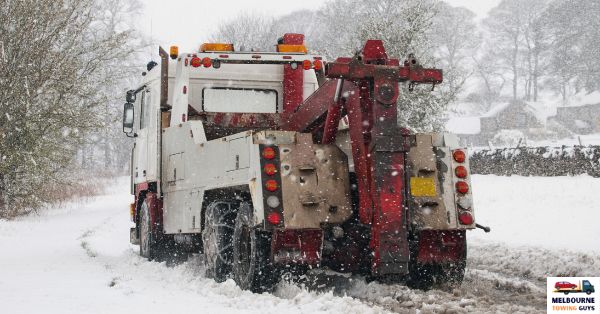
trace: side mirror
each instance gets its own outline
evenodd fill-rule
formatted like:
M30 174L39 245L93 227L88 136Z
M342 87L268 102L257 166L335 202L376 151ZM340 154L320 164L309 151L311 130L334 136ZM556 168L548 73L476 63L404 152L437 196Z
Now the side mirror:
M129 136L133 133L134 123L134 104L129 102L128 102L124 104L123 119L123 132L127 134Z
M134 90L128 90L126 94L126 102L129 103L135 103L136 99L136 94Z

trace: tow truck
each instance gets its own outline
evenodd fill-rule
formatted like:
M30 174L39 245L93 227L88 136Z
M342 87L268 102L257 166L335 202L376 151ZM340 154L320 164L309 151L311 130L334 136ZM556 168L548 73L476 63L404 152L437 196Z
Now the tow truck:
M335 271L365 275L374 280L406 282L411 287L428 289L435 283L461 284L467 254L466 231L476 227L472 197L467 148L459 146L456 136L446 133L414 133L398 124L398 93L408 92L417 84L442 84L442 70L422 67L412 55L402 62L387 56L382 40L368 40L361 51L352 57L341 57L331 62L307 52L302 34L286 34L277 41L277 52L241 52L228 43L204 43L197 52L180 53L175 45L167 52L159 47L160 63L150 62L140 85L127 93L123 117L124 132L135 139L131 162L131 191L135 198L131 206L131 242L140 245L140 255L154 260L182 248L203 254L207 275L219 282L232 278L241 287L255 292L270 291L285 272L301 273L312 268L327 267Z
M577 285L573 284L565 285L557 283L555 284L555 288L554 292L563 293L567 295L570 293L585 293L589 295L595 292L595 288L594 287L590 282L589 280L581 280Z

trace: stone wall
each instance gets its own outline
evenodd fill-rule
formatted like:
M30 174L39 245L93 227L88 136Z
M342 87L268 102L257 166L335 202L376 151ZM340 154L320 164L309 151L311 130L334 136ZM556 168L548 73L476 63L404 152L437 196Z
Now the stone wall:
M548 147L538 147L510 148L487 150L479 150L471 152L470 160L471 172L477 174L492 174L508 176L512 175L531 176L558 176L588 174L594 177L600 177L600 146L581 146L567 147L563 146L558 148Z

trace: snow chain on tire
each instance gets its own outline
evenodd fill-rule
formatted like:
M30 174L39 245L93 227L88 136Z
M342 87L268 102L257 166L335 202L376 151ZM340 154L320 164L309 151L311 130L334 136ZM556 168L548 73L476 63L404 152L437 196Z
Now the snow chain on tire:
M202 232L202 237L204 258L206 269L206 276L213 279L218 282L222 282L228 279L232 269L233 251L233 238L235 218L239 207L239 201L233 200L218 200L208 204L204 218L204 228Z
M272 290L279 280L279 274L276 267L271 263L270 258L271 235L269 233L256 230L253 225L253 209L249 203L242 203L236 219L233 240L234 245L233 262L234 260L233 271L234 279L238 285L243 289L258 293Z

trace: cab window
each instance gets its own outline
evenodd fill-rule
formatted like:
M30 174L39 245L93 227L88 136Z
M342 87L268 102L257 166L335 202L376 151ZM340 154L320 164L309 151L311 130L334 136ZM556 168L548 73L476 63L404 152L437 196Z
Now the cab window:
M248 113L277 113L277 100L278 98L277 91L269 89L239 88L216 88L204 88L202 92L202 100L203 110L207 112L225 112Z
M146 126L146 110L147 112L145 97L146 92L144 91L143 91L140 98L140 124L139 129L144 129Z

